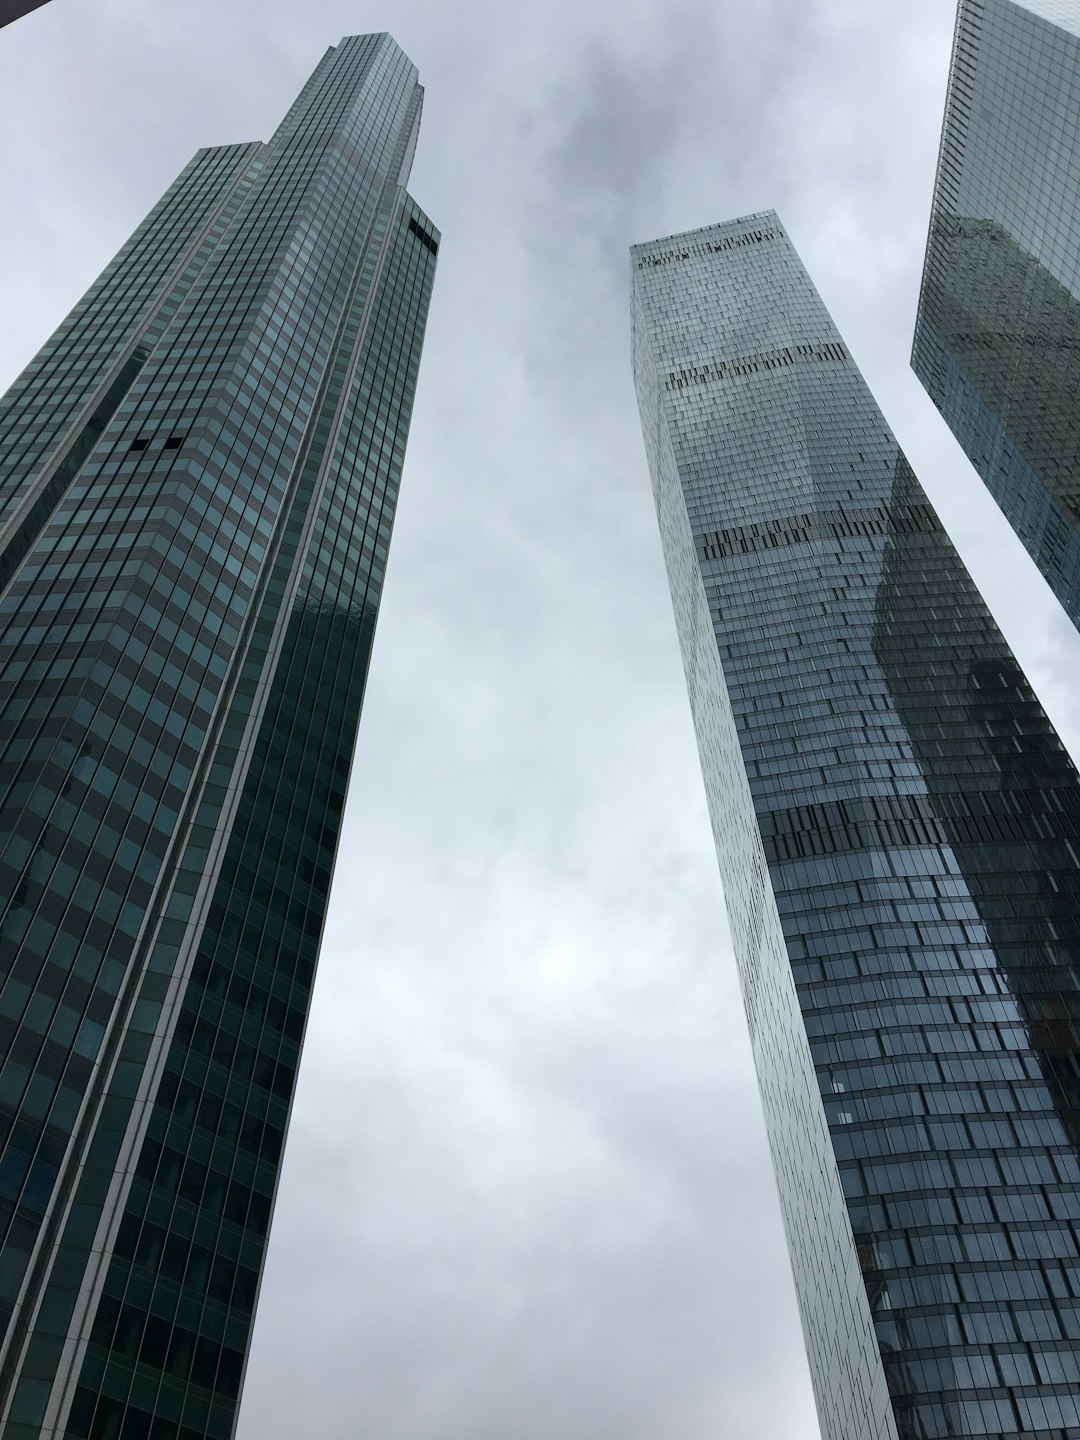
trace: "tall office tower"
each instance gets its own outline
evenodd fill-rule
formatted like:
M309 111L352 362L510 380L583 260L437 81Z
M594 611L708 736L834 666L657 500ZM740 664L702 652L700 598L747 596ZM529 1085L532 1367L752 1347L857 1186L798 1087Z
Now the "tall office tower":
M270 143L201 150L10 391L0 409L0 730L2 1151L0 1155L0 1433L6 1438L229 1437L232 1433L382 585L438 243L436 232L405 191L423 101L414 66L386 34L347 38L325 55Z
M634 370L672 596L823 1433L827 1440L985 1436L1066 1440L1080 1423L1080 780L881 416L776 216L769 212L633 248Z
M912 360L915 371L1074 623L1080 620L1080 0L960 0Z

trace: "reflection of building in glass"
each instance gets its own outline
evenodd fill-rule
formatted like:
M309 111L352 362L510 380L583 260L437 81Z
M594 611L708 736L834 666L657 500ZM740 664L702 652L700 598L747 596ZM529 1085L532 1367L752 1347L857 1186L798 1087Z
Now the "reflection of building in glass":
M948 674L921 664L920 627L932 634L940 625L940 594L927 592L925 576L947 569L942 558L952 550L942 530L913 531L903 520L924 496L902 456L893 487L890 533L875 612L874 646L926 786L926 813L951 849L993 948L1009 978L1008 990L1039 1060L1040 1075L1072 1143L1080 1148L1080 1074L1068 1003L1076 944L1050 942L1017 901L1017 894L1032 893L1032 914L1066 912L1052 877L1080 827L1080 796L1073 767L1060 747L1027 680L996 627L985 624L985 611L965 572L953 598L953 608L969 610L971 621L947 648ZM1026 734L1043 736L1043 743L1018 748L1014 742L1019 714ZM1002 845L988 855L980 830L990 828ZM1017 855L1042 862L1026 877ZM981 770L973 764L975 745L989 757ZM955 755L964 750L969 763L958 768Z
M271 142L200 151L0 403L0 1048L0 1425L5 1440L147 1437L226 1440L232 1433L386 562L439 238L405 190L423 101L414 66L386 34L347 38L325 55Z
M1080 1424L1080 1217L1077 1139L1080 1116L1080 780L921 490L774 214L770 212L633 249L635 375L682 652L825 1438L1063 1435Z
M918 375L1075 624L1080 625L1080 4L1075 0L961 0L912 360Z

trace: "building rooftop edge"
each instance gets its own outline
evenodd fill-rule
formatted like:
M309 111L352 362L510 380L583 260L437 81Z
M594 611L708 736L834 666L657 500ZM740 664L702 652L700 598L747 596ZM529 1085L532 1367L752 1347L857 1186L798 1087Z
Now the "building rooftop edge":
M690 243L706 235L729 232L762 221L768 221L781 225L778 213L771 208L731 219L684 231L658 237L654 239L635 243L630 246L631 255L646 251L656 246L683 243Z

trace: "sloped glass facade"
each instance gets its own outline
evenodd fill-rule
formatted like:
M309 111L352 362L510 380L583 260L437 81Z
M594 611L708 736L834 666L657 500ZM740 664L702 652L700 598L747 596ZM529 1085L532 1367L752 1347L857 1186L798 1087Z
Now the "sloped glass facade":
M897 445L774 212L633 248L634 371L698 741L825 1440L966 1435L1064 1440L1080 1427L1080 780Z
M947 102L912 358L916 373L1074 623L1080 625L1080 77L1080 4L1075 0L960 0Z
M385 569L439 238L405 190L423 100L415 69L388 35L351 37L328 52L270 143L201 152L14 387L0 410L6 588L0 598L0 827L10 838L3 853L0 1121L0 1297L5 1325L0 1367L4 1440L228 1437L232 1434Z

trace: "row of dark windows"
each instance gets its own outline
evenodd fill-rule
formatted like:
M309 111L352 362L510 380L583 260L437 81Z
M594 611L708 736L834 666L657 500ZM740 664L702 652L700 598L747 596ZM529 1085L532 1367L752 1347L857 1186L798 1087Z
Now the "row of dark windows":
M707 384L713 381L791 366L804 360L833 361L845 361L850 358L842 345L835 342L826 342L815 345L800 345L747 356L731 361L715 361L669 373L665 381L665 390L682 389L689 385Z
M91 1344L103 1346L118 1356L150 1366L183 1381L189 1380L207 1390L219 1392L234 1400L238 1395L243 1365L243 1352L215 1341L204 1335L108 1297L102 1298L91 1336Z
M732 236L724 236L692 244L678 250L659 252L643 256L638 262L637 268L655 267L678 261L689 259L691 255L705 255L724 252L735 248L764 242L775 238L779 232L773 228L766 228L742 233Z
M180 449L186 436L173 434L167 437L163 444L162 449L168 451ZM146 450L151 443L149 437L137 437L131 441L128 448L129 452L141 452Z
M409 217L408 228L433 255L438 254L438 245L432 234L418 224L415 218Z
M142 1146L136 1173L139 1178L191 1205L205 1207L216 1216L233 1224L264 1234L269 1224L271 1197L239 1179L232 1180L194 1158L148 1138Z
M699 561L707 561L825 538L865 537L940 531L940 523L930 504L911 503L803 514L708 532L694 536Z
M76 1391L66 1433L74 1440L85 1440L92 1436L94 1440L206 1440L206 1430L202 1425L197 1429L171 1421L152 1412L100 1394L98 1390L81 1384Z
M931 823L965 819L991 819L1027 820L1039 816L1055 817L1055 838L1075 838L1080 836L1080 790L1075 786L937 792L933 796L890 794L774 810L761 810L757 818L763 836L843 829L851 825L880 821L913 820Z
M223 1305L237 1307L247 1315L254 1307L258 1278L258 1271L238 1262L222 1252L194 1242L191 1238L128 1213L121 1224L114 1253L122 1261L126 1260L143 1268L149 1275L177 1286L185 1285ZM105 1344L100 1331L109 1325L107 1309L100 1308L95 1321L95 1338Z
M177 1076L170 1072L163 1081L151 1125L151 1133L161 1138L167 1125L174 1137L182 1130L190 1131L196 1126L213 1139L232 1145L252 1158L275 1164L279 1159L284 1139L284 1125L267 1122L254 1112L208 1091L203 1085ZM256 1096L248 1095L249 1103L254 1103Z
M852 850L955 845L975 846L1022 841L1046 841L1060 837L1059 824L1038 816L996 816L979 818L955 817L946 822L930 818L869 822L833 828L823 826L803 831L762 837L769 864L814 856L828 855Z

